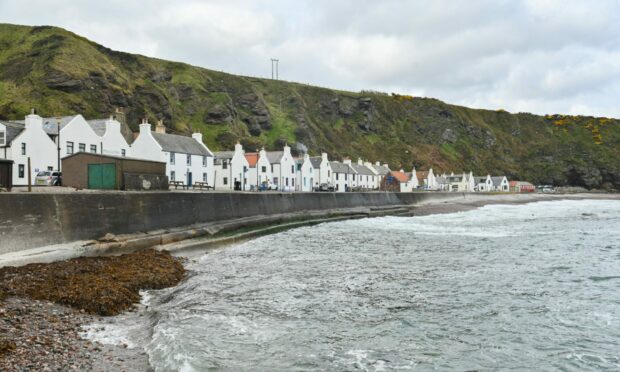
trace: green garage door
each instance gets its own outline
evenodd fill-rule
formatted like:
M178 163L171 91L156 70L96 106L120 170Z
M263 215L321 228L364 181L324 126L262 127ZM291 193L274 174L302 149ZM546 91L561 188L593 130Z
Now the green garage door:
M88 164L88 189L116 189L116 167L114 163L109 164Z

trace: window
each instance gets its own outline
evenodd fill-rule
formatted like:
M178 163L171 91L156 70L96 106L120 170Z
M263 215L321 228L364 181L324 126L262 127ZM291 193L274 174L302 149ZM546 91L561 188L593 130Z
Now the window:
M2 146L6 145L6 134L5 130L0 130L0 146Z
M345 181L348 180L348 174L349 173L345 174L345 179L344 177Z
M77 151L81 152L85 152L87 150L85 150L86 148L84 143L79 143L79 150Z
M22 155L26 155L26 143L21 143L21 153Z
M173 165L175 164L175 154L174 152L170 152L170 164Z
M295 173L295 168L293 164L291 167L291 173Z
M293 177L291 180L291 186L294 187L295 185L295 180Z
M191 155L189 154L187 154L187 159L186 164L189 166L191 166Z
M170 177L171 181L175 181L175 171L171 171Z
M267 173L266 172L267 167L266 166L262 166L261 168L261 172L263 173Z
M285 185L288 186L289 184L288 180L289 182L289 178L287 178L289 177L285 178Z
M66 146L67 150L67 154L73 154L74 152L74 144L73 142L67 141Z
M328 179L330 176L330 172L328 169L327 174Z
M228 168L228 164L226 159L225 159L223 160L222 161L222 169L226 169Z
M53 167L52 166L48 166L47 169L48 171L52 171L53 169ZM56 175L56 172L53 174Z
M273 183L276 185L278 185L278 178L276 177L273 178Z
M336 180L340 179L339 178L339 174L337 172L335 175Z
M122 157L125 157L126 155L126 150L125 149L121 149L121 153Z
M205 182L206 184L207 180L207 173L203 173L203 182Z
M303 180L303 186L305 187L307 183L306 182L306 177L304 177Z
M23 164L19 164L18 169L18 177L20 178L24 178L24 166Z
M203 156L202 163L203 167L206 167L207 165L207 157L205 156Z
M274 164L271 164L271 171L273 174L274 170Z
M95 145L90 145L90 152L93 153L97 153L97 146Z
M302 164L297 164L297 170L300 171L302 166Z
M228 179L229 178L225 177L223 179L223 185L227 185L228 183Z

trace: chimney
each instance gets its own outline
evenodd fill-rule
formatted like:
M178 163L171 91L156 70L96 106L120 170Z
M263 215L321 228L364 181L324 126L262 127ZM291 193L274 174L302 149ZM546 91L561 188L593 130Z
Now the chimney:
M120 133L120 124L119 122L115 120L113 116L109 116L111 117L105 122L105 127L106 129L105 134L109 133L116 132Z
M389 165L386 163L383 164L384 167L389 169Z
M358 165L363 165L363 160L360 158L358 158L358 163L357 161Z
M243 148L242 146L238 141L235 146L235 153L239 153L243 154Z
M321 154L322 160L323 161L327 162L328 160L328 154L324 152Z
M310 157L308 153L305 153L304 156L304 161L309 161Z
M43 125L42 118L38 115L36 113L36 112L35 108L31 109L31 113L25 117L25 128L28 129L41 129L42 131L42 123Z
M203 137L202 133L193 133L192 136L192 138L196 140L198 142L202 144L203 142Z
M163 120L158 120L155 130L156 134L157 133L165 134L166 133L166 129L164 125L163 124Z
M139 126L140 132L140 134L148 134L150 137L151 128L151 124L149 123L148 122L146 118L144 118L143 117L142 122Z
M381 166L380 162L378 161L376 161L375 165L377 166Z
M343 164L347 164L349 165L351 164L351 160L349 159L343 159Z

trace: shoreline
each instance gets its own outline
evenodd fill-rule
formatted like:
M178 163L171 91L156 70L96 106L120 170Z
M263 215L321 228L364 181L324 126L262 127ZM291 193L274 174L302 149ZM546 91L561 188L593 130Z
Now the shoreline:
M99 343L82 337L86 327L102 320L101 315L87 314L82 303L82 310L58 304L54 299L33 299L26 293L16 294L0 286L0 370L25 369L34 369L39 370L75 367L81 369L100 371L119 369L131 371L151 370L146 353L140 349ZM515 205L546 201L599 199L620 200L620 194L597 194L543 195L535 194L526 196L506 195L492 199L478 198L425 203L412 207L409 215L418 216L469 211L486 205L499 204ZM187 258L201 255L209 250L199 238L186 243L185 249L192 244L196 249L174 251L174 255ZM74 259L47 264L30 265L22 274L27 277L39 276L44 268L53 265L63 267ZM272 230L256 235L246 231L236 234L248 234L246 240L256 236L279 232L284 229L298 227L294 224L282 228L277 226ZM76 260L91 260L105 266L109 257L90 257ZM157 248L162 250L179 248L179 242ZM116 314L133 310L130 306L118 310ZM8 341L8 349L2 352L2 340ZM224 245L241 241L233 236ZM168 283L158 288L174 287L177 283ZM148 265L141 265L134 270L144 271ZM63 284L53 283L64 291ZM139 289L157 289L143 286ZM133 305L140 301L139 296L137 301L133 299ZM169 264L163 261L162 268ZM0 268L0 273L7 269ZM322 223L331 221L317 221Z

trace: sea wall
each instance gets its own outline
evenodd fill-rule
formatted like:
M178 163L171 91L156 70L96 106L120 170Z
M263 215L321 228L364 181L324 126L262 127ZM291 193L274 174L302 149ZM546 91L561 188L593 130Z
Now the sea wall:
M265 215L298 214L305 211L339 211L363 207L409 206L422 203L466 198L465 194L447 193L238 193L138 192L87 192L47 194L6 193L0 194L0 254L33 248L82 240L97 239L108 233L117 234L130 234L226 220Z

